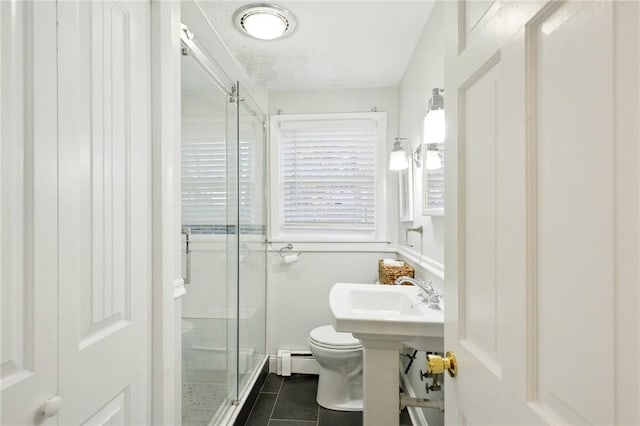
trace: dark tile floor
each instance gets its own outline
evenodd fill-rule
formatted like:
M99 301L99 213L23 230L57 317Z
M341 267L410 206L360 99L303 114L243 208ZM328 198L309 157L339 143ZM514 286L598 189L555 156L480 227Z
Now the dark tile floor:
M314 375L303 375L297 374L283 378L274 374L269 374L254 405L245 425L250 426L362 426L362 412L346 412L329 410L319 406L316 402L316 395L318 376ZM409 415L405 408L400 414L400 425L412 425Z

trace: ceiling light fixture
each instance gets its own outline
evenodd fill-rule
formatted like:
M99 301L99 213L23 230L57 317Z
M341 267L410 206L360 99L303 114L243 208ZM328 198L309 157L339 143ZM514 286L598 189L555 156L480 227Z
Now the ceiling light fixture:
M274 40L291 33L295 27L296 23L295 18L292 13L278 6L263 4L251 4L238 9L235 13L233 19L237 28L242 32L254 38L262 40Z

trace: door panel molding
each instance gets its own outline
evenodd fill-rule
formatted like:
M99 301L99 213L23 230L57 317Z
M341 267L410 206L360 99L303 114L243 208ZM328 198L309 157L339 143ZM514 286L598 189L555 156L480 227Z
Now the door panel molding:
M2 21L4 41L2 52L3 65L2 70L2 131L1 176L2 232L2 334L3 338L2 353L1 379L3 389L33 373L33 328L34 320L33 303L29 303L29 295L34 293L33 270L33 240L25 237L33 235L34 221L33 206L30 194L34 193L33 139L29 137L25 129L33 119L25 105L30 101L25 98L34 82L25 73L28 64L22 47L29 37L24 28L28 23L29 10L14 2L2 4L0 8L0 17Z
M85 303L91 310L87 319L87 328L80 344L81 348L107 337L112 333L126 327L130 318L131 248L131 131L130 127L131 101L130 29L129 14L116 1L91 4L91 90L90 94L91 112L91 220L92 232L91 237L92 271L91 286L86 288Z
M607 369L592 371L585 376L586 363L577 361L587 352L596 359L608 358L614 344L612 331L614 327L612 315L588 315L593 312L614 312L614 289L599 286L598 282L615 282L613 240L614 204L609 194L616 193L612 167L615 146L597 142L606 141L613 130L612 96L605 88L613 85L613 69L598 71L599 63L612 63L614 45L612 8L594 3L567 3L547 5L527 26L527 63L530 116L528 133L530 180L529 209L530 224L528 249L530 254L528 270L531 274L529 285L534 297L528 301L527 311L534 315L529 321L532 345L529 349L529 378L530 399L538 402L546 417L572 423L608 424L614 417L614 378ZM598 102L574 102L592 91L599 91ZM578 392L597 382L601 392ZM568 300L578 295L580 302L568 311ZM566 322L568 312L583 319L577 322ZM573 361L566 364L551 361L559 358ZM587 79L578 76L582 70L589 70ZM584 117L598 117L597 121L584 122ZM600 344L578 338L587 335ZM573 76L571 85L567 85L565 76Z
M461 53L473 40L479 28L483 26L488 21L497 13L500 8L500 0L460 0L458 11L458 52Z
M58 289L57 248L57 121L56 69L50 65L55 63L56 39L55 2L23 2L15 0L0 2L0 39L1 47L0 70L0 92L1 154L0 199L2 222L0 233L0 268L2 280L2 370L0 380L2 403L2 424L55 423L55 419L43 419L39 412L40 405L47 398L57 394L58 311L56 302Z
M637 402L640 397L640 217L640 126L636 118L640 115L640 5L636 2L579 1L515 2L503 1L495 14L485 11L468 33L465 1L448 7L448 45L445 69L445 90L458 95L450 97L447 112L447 158L446 193L449 203L446 216L445 349L455 351L461 366L456 379L446 379L446 423L480 424L639 424L640 418ZM480 146L489 151L494 132L469 128L469 121L492 120L490 113L471 103L466 88L471 78L496 52L500 52L495 97L485 88L488 99L481 107L497 109L495 156L481 150L471 154L469 132L481 140ZM469 305L485 299L473 295L471 279L482 280L485 297L495 288L498 355L487 356L489 337L471 338ZM495 186L491 186L489 171L481 176L487 183L474 179L482 167L494 165ZM481 213L485 207L476 200L486 193L495 215ZM491 303L484 303L479 312L495 312ZM480 260L487 260L474 271L464 268ZM486 245L469 243L474 236L486 239ZM485 163L466 170L472 160ZM495 258L495 275L488 264ZM471 227L468 220L483 219ZM473 327L488 328L489 321Z
M486 214L492 214L486 209L495 209L496 198L495 175L495 151L497 108L498 99L496 82L499 71L500 55L499 50L479 67L461 86L458 91L459 107L458 136L458 176L459 262L458 283L460 340L497 378L502 376L499 349L498 315L499 311L495 264L497 231L494 218L492 227L484 221ZM470 185L477 189L481 186L483 191L468 191ZM485 140L491 145L481 146ZM483 180L488 173L489 181Z
M128 387L118 393L118 394L88 419L82 423L82 426L102 426L125 425L131 424L130 415L130 391Z
M152 154L151 131L150 5L148 1L122 2L104 0L92 2L59 2L58 7L58 34L60 165L60 287L60 392L67 400L59 415L61 423L68 424L114 422L128 424L151 424L151 306L152 234L151 195L152 189L151 168ZM110 403L124 389L128 389L125 406L110 420Z

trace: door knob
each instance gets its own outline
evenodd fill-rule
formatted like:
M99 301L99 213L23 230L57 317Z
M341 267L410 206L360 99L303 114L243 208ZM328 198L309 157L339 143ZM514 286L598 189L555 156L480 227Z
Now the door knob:
M457 363L455 355L452 351L448 351L444 357L437 355L427 355L427 372L431 374L442 374L446 369L451 377L455 377L457 374Z
M62 403L62 398L59 396L54 396L44 401L40 408L40 412L43 416L50 417L56 416L58 412Z

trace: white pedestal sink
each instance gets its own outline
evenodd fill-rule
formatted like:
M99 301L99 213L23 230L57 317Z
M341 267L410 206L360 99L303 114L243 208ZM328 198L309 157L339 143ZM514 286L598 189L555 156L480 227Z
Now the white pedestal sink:
M350 332L361 341L364 348L363 359L363 426L396 426L399 422L399 352L403 343L418 347L429 344L434 339L441 339L443 335L443 311L430 308L428 302L423 302L419 296L420 289L413 286L400 286L344 283L336 283L330 291L330 306L335 319L335 330L345 332Z

